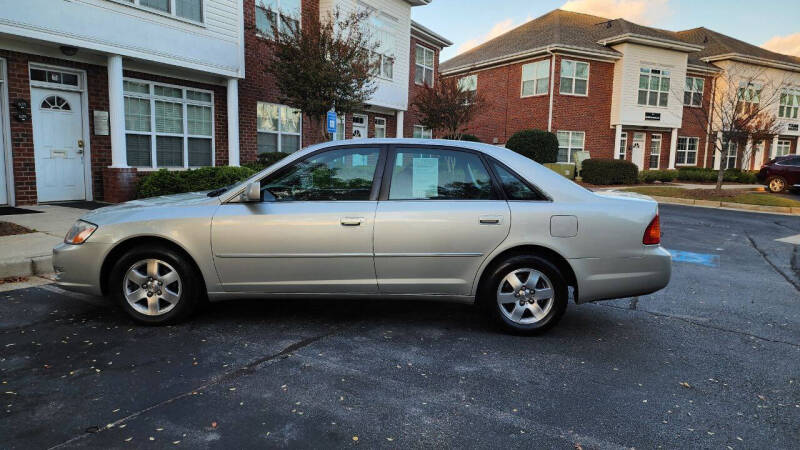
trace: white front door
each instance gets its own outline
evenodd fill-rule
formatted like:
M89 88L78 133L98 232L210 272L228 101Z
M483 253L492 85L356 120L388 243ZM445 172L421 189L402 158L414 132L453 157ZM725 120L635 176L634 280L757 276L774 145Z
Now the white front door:
M352 138L355 139L363 138L367 138L368 136L367 120L368 120L367 116L359 115L353 115L353 119Z
M645 133L641 132L633 133L631 152L632 162L636 164L641 172L644 168L644 155L645 137Z
M31 88L32 98L31 104L38 199L41 202L85 199L82 107L80 93L38 88Z

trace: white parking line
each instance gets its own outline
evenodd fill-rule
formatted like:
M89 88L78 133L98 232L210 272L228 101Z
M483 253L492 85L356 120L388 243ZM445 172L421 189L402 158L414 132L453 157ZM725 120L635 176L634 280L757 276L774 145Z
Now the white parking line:
M796 245L800 245L800 234L795 235L782 238L776 239L776 241L788 243Z

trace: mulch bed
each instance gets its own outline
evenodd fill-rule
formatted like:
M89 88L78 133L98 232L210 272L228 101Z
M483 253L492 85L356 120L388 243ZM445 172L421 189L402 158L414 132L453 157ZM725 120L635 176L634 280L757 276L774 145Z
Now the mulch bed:
M0 285L4 284L15 283L24 282L28 280L28 278L26 277L7 277L9 278L0 279Z
M0 221L0 236L7 236L25 234L34 232L35 231L27 228L13 223Z

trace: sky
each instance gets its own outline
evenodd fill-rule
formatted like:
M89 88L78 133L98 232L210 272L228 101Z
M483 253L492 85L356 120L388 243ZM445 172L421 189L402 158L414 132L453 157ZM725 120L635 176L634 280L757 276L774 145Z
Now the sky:
M431 29L455 44L442 52L441 61L446 60L483 42L506 32L523 23L558 8L587 13L609 18L622 18L641 24L675 31L703 26L765 48L782 53L800 56L800 0L571 0L433 0L430 5L412 8L412 19Z

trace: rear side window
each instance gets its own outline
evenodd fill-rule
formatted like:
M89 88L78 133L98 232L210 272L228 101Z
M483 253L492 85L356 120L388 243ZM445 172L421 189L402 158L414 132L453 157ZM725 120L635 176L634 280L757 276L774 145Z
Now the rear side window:
M488 170L477 155L465 152L448 150L417 148L403 148L398 150L391 164L392 174L388 200L490 200L496 198Z
M509 200L542 200L543 198L540 194L529 187L516 175L512 173L496 162L492 162L492 167L500 182Z

